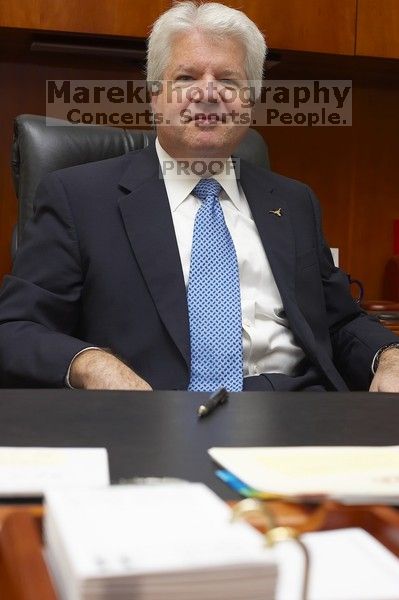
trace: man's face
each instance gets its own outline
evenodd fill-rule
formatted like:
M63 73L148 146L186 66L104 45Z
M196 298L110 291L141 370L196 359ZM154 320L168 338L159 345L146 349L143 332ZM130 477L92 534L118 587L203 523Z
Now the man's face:
M176 37L172 46L169 63L165 71L162 91L152 99L152 104L158 136L162 147L174 158L225 158L231 154L245 134L250 122L250 109L242 106L243 98L239 91L248 84L244 70L245 52L240 42L231 38L218 39L196 32ZM157 123L157 114L162 116L163 124Z

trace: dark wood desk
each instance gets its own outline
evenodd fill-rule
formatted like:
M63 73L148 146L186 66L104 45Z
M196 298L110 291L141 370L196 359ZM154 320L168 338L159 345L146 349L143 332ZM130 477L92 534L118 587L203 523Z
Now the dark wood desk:
M213 465L206 452L211 446L348 445L370 445L399 444L399 394L341 393L259 393L231 394L229 402L204 419L198 420L196 410L205 395L198 393L176 392L89 392L66 390L0 390L0 446L56 446L107 447L112 481L139 476L166 476L204 482L223 498L232 498L232 492L215 477Z
M235 494L214 476L215 466L207 455L207 449L213 446L346 445L372 445L399 444L399 394L339 393L258 393L232 394L228 403L203 420L197 420L196 411L205 395L196 393L176 392L132 393L126 392L88 392L65 390L0 390L0 446L54 446L107 447L112 481L145 476L177 477L191 481L202 481L223 498L232 499ZM11 516L0 537L0 594L6 589L7 600L56 600L41 557L38 533L26 512ZM386 546L399 555L399 512L390 507L343 508L331 503L320 508L276 502L271 504L279 524L294 526L301 530L355 526L363 527L382 541ZM4 505L0 507L0 521L15 508ZM40 516L39 508L29 507L30 514ZM17 534L23 529L23 537Z

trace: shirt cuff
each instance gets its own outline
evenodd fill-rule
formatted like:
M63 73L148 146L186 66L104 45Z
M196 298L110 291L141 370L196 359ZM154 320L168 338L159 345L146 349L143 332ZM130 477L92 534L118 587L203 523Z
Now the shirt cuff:
M75 359L80 355L84 353L89 350L101 350L101 348L97 347L87 347L75 354L70 363L69 366L65 379L65 386L70 389L78 389L73 387L70 383L70 373L72 365Z
M376 369L376 362L379 356L380 352L379 349L375 354L372 362L371 369L373 375L375 375Z

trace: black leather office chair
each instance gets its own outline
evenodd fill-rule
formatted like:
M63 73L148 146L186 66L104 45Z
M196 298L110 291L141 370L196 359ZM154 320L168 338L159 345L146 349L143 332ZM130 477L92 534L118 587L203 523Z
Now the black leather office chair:
M155 142L155 132L151 130L139 130L94 126L71 126L65 121L58 120L59 125L46 126L46 117L34 115L20 115L15 119L12 164L12 171L18 203L18 222L14 232L12 244L12 257L14 258L17 249L23 238L23 231L26 223L33 213L33 203L38 184L45 175L56 170L76 165L114 157L144 147ZM257 131L250 129L234 155L262 166L269 167L268 151L264 139ZM58 121L52 118L53 123Z

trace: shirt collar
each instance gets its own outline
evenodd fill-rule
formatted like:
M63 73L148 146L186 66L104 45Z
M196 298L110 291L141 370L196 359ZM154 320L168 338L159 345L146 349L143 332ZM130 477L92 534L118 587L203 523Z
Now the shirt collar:
M166 152L162 147L157 137L155 143L159 163L160 161L160 173L162 173L172 212L174 212L191 193L196 184L200 181L201 177L194 174L188 174L181 171L177 177L177 171L176 167L177 161ZM214 176L214 179L218 181L222 187L221 199L230 200L237 210L242 210L242 203L234 169L230 169Z

